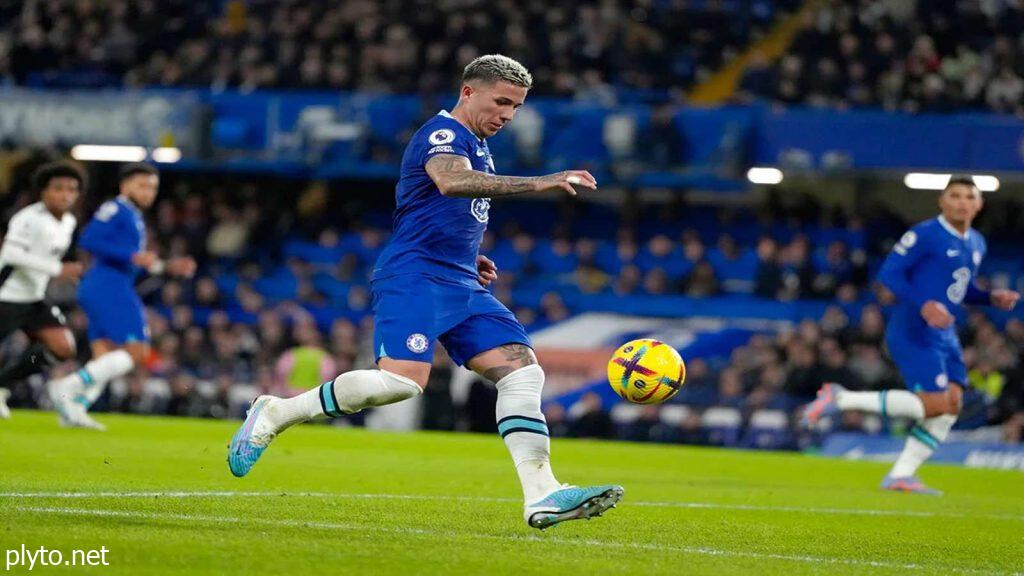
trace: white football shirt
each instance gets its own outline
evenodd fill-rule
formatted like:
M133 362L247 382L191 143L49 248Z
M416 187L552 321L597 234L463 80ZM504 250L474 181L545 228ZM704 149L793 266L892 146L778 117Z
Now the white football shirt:
M10 220L0 253L0 301L14 303L29 303L43 300L49 280L61 273L62 259L70 245L77 220L68 212L59 220L50 213L41 201L19 210Z

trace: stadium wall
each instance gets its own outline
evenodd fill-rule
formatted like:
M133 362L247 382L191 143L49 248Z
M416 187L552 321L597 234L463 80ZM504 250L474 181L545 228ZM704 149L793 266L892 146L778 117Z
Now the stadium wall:
M867 111L836 112L801 108L778 110L766 106L680 107L672 118L672 127L681 140L678 161L661 166L645 165L639 153L652 138L652 107L641 105L604 107L557 99L532 98L511 127L490 140L500 170L528 173L563 169L568 166L587 165L601 178L642 186L695 187L713 190L736 190L748 186L739 176L743 168L757 163L807 169L922 169L1024 172L1024 120L991 114L909 115ZM305 177L394 178L404 139L427 117L454 103L449 98L317 92L275 92L241 93L167 89L134 91L43 91L11 88L0 90L0 138L18 144L70 146L85 143L180 147L184 155L177 168L268 172ZM615 164L640 163L637 170L623 170ZM111 125L124 126L124 130L109 131Z

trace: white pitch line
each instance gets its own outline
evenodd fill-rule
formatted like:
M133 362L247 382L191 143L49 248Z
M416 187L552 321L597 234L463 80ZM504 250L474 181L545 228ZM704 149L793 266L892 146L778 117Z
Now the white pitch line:
M123 498L220 498L249 497L301 497L322 498L439 501L492 502L521 502L520 499L495 497L367 493L285 492L201 491L193 492L183 491L151 492L14 492L0 493L0 498L54 499ZM626 500L626 504L644 507L775 512L832 515L855 515L872 516L961 518L992 520L1024 521L1024 515L1008 514L945 512L906 510L864 509L824 507L803 507L717 503L685 502L631 501Z
M347 523L230 517L171 513L155 513L112 510L43 507L14 507L17 511L34 513L143 519L252 525L257 524L279 527L318 528L328 530L371 532L430 536L450 539L465 538L493 540L507 542L530 542L580 546L596 546L608 548L633 549L721 557L748 558L758 560L774 560L826 565L838 565L909 570L940 570L949 573L1001 576L1022 576L1022 573L1015 573L950 566L931 566L916 564L855 559L737 551L711 548L638 543L592 539L577 539L531 535L523 536L435 531L421 529Z
M1024 515L1004 514L944 512L905 510L868 509L799 507L785 506L755 505L688 502L642 502L630 502L636 506L655 507L671 507L693 509L705 509L782 512L834 515L900 516L919 517L968 518L977 519L1024 521Z

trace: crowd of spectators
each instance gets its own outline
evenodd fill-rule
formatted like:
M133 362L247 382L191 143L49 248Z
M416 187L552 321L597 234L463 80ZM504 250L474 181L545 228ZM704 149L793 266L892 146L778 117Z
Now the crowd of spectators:
M774 301L818 299L835 303L818 322L809 321L775 338L760 335L727 359L691 359L687 385L678 400L699 409L722 405L749 412L765 406L791 412L807 400L823 381L834 380L856 389L900 385L881 346L882 315L870 301L870 272L885 246L866 231L880 229L877 221L814 214L811 201L801 202L798 215L770 202L754 211L734 208L624 205L601 213L597 206L541 207L529 202L507 202L496 209L481 251L498 262L501 276L494 293L533 331L578 314L576 295L603 294L616 303L631 298L742 296ZM389 215L379 205L370 210L358 194L338 195L322 183L309 183L296 194L296 182L263 179L259 188L252 180L164 174L161 197L149 213L150 241L165 257L193 254L200 262L200 273L191 281L145 278L138 287L146 305L154 350L144 371L113 390L100 406L115 410L203 416L236 416L239 384L279 394L316 385L336 373L373 365L372 322L368 283L370 270L386 241ZM974 315L966 338L972 383L990 402L985 421L1011 420L1019 409L1020 353L1024 348L1020 323L1010 324L1002 337L983 316ZM2 221L33 198L24 188L28 165L11 180L14 193L1 198ZM428 410L425 417L437 427L467 426L476 412L458 416L450 401L432 400L447 416ZM73 307L73 286L58 286L56 297L70 304L68 317L85 359L85 317ZM32 405L39 388L19 390L11 404ZM17 336L0 345L0 355L17 353L25 340ZM166 381L167 394L145 394L146 379ZM587 407L568 412L563 431L583 434L573 423ZM104 198L98 191L86 196L85 215ZM486 387L477 391L473 406L487 405ZM594 418L584 429L596 429L602 420ZM902 225L895 225L890 236L902 234Z
M892 111L939 113L965 109L987 110L1024 116L1024 3L999 0L984 2L949 0L898 2L866 0L830 0L822 10L807 14L788 52L774 64L760 55L753 58L740 83L738 95L741 100L760 98L786 104L804 104L828 108L877 107Z
M249 91L264 88L358 90L381 92L447 93L455 79L452 72L482 53L502 52L521 59L535 74L535 94L567 96L609 105L625 94L646 94L655 100L678 96L732 60L763 36L780 14L789 14L801 3L789 0L742 2L711 0L530 2L458 0L407 2L299 0L229 0L224 2L155 0L96 2L92 0L29 0L0 6L0 84L56 86L182 86ZM760 54L751 59L737 91L738 100L765 99L784 104L807 104L820 107L874 107L911 112L942 112L969 108L1024 115L1024 6L1014 1L965 2L956 0L896 2L880 0L829 0L821 8L806 11L790 49L774 63Z
M10 22L0 30L0 77L17 83L124 84L130 86L192 86L249 90L264 88L347 89L402 92L448 90L454 79L452 72L479 54L502 52L522 60L534 73L537 93L604 99L614 89L684 89L728 61L769 25L780 8L791 8L796 2L785 0L730 2L721 0L653 2L573 1L560 3L462 0L422 1L230 0L224 2L161 0L95 2L90 0L31 0L0 5L0 22Z
M850 318L838 307L832 307L819 322L809 320L775 335L757 335L725 359L688 359L686 384L675 398L663 406L645 406L629 417L615 418L613 407L604 405L597 394L588 394L567 410L551 405L546 412L551 431L568 436L762 447L761 440L743 433L756 426L751 417L758 413L774 413L780 416L778 427L765 447L794 448L807 441L809 433L799 427L799 410L811 400L824 382L837 382L852 390L902 389L902 382L884 348L884 317L878 305L865 306L859 318ZM1000 439L1019 444L1024 433L1024 321L1010 320L1001 332L981 311L971 314L961 333L969 375L958 429L971 429L989 425L1001 425ZM877 433L895 424L857 412L847 412L831 428ZM733 436L717 434L721 425L704 417L713 411L717 414L735 414Z

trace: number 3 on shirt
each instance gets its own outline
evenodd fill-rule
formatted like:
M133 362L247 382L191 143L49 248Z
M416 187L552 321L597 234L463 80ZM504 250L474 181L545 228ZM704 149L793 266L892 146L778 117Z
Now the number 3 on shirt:
M961 267L953 272L954 283L947 288L947 296L952 303L956 304L960 304L963 300L966 294L971 275L971 270L967 267Z

